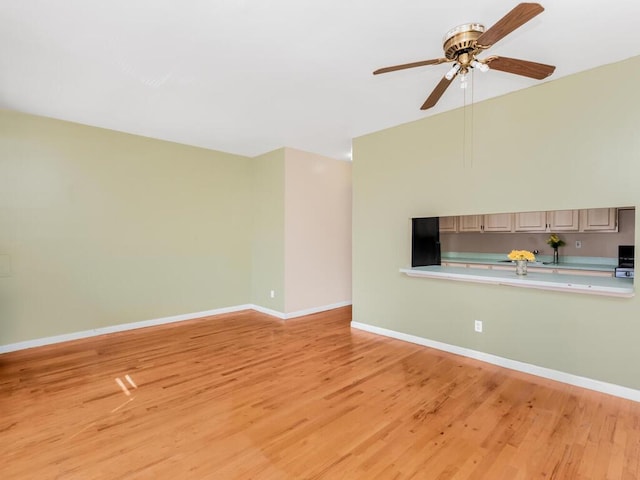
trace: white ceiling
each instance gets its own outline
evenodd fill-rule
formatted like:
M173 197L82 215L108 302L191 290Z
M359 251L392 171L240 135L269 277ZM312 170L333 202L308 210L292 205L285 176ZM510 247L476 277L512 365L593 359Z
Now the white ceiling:
M452 26L475 21L490 27L519 2L499 0L459 0L455 1L397 0L0 0L0 107L45 116L249 156L288 146L341 159L347 158L354 137L462 106L465 92L452 85L436 107L424 113L418 109L448 68L446 64L372 76L375 68L442 56L442 37ZM557 70L547 81L640 54L638 34L640 0L542 0L546 11L492 47L489 53L557 65ZM496 71L475 74L473 96L476 101L533 86L541 82Z

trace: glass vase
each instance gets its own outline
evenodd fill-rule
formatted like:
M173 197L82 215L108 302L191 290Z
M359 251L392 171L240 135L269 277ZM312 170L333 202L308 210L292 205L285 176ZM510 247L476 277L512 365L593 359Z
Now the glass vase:
M554 248L553 255L553 264L558 264L559 262L559 256L558 249L556 248Z
M527 274L527 261L525 260L516 260L516 274L520 276L528 275Z

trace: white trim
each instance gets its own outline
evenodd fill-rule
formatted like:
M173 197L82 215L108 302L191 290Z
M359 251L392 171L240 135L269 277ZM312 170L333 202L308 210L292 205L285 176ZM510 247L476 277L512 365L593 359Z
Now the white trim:
M495 365L572 385L635 401L640 403L640 391L626 387L597 380L522 362L470 349L449 344L366 324L352 321L351 327L357 329L392 338L428 347L475 359Z
M119 332L171 323L246 310L254 310L284 320L329 310L345 306L351 305L350 301L337 303L313 308L287 314L253 304L240 305L210 310L129 323L114 325L42 338L24 341L0 346L0 354L31 348L54 344L106 334Z
M281 312L264 307L257 305L250 305L249 309L250 308L261 313L276 317L280 319L285 320L287 315Z
M53 344L95 336L147 327L188 320L227 313L231 313L239 311L253 309L253 305L247 304L211 310L172 316L130 323L121 324L109 326L83 331L30 340L4 345L0 345L0 354L20 350Z
M276 317L280 319L285 320L299 317L326 311L342 307L351 305L352 301L344 301L336 303L302 310L289 313L285 313L274 310L257 305L251 305L250 308L262 313Z
M318 307L315 307L284 314L284 319L290 319L302 316L313 314L330 310L351 305L353 303L350 301L345 301Z

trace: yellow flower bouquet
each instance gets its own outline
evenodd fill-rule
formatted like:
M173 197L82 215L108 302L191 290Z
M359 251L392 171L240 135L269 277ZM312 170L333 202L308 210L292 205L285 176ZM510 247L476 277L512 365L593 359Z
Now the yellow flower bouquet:
M522 260L530 262L536 262L535 256L532 252L525 250L513 250L508 254L508 258L513 261Z
M554 233L552 233L546 243L552 247L554 249L556 249L565 245L565 242L561 239L560 239L558 235Z

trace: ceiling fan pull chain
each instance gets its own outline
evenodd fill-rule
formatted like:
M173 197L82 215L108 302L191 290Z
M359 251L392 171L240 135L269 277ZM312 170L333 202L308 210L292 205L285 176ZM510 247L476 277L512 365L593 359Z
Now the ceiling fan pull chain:
M474 99L475 81L475 74L472 70L471 75L471 96L470 135L470 149L469 147L470 155L470 168L473 168L474 154L475 149L474 148L474 131L475 127L474 118L474 111L475 103Z

